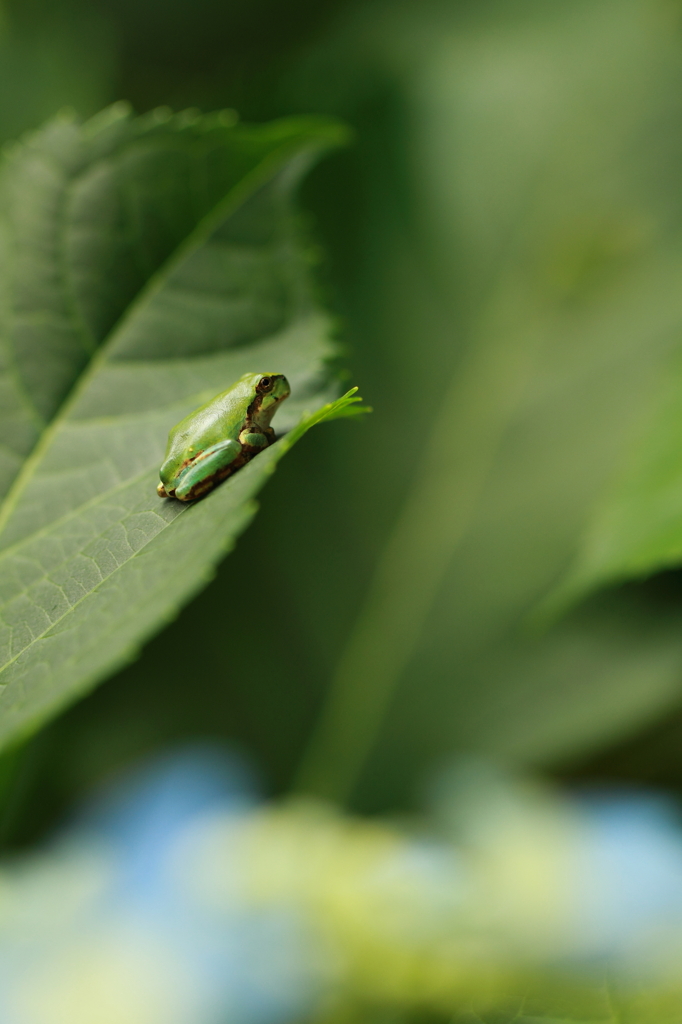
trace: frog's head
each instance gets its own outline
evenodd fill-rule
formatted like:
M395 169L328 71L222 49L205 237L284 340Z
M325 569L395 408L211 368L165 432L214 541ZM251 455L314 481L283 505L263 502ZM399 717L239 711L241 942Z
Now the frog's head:
M269 426L271 419L280 403L290 395L290 386L284 374L269 373L254 375L256 379L255 388L255 398L251 410L252 423L264 427Z

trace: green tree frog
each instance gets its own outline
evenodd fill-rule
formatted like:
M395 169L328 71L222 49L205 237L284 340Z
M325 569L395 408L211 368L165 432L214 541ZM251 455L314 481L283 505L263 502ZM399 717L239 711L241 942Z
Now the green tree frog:
M202 496L274 441L275 435L270 422L280 403L290 395L290 387L285 375L277 373L247 373L229 388L186 417L170 431L165 460L160 470L160 483L156 491L160 497L174 497L182 501L191 501Z

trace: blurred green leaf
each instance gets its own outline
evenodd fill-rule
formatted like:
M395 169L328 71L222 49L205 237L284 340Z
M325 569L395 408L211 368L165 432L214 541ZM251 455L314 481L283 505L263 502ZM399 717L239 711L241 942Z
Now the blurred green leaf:
M654 982L636 985L610 980L596 972L592 978L575 973L560 974L548 972L523 981L519 978L517 982L518 991L523 994L493 1001L493 1007L477 1008L455 1014L454 1021L458 1024L674 1024L679 1020L682 997L679 988Z
M682 375L675 360L662 382L655 406L636 441L625 455L620 473L595 511L594 518L587 528L573 565L562 582L539 607L535 614L540 621L557 615L595 589L627 580L644 578L655 572L679 567L682 562Z
M35 129L62 107L72 107L85 117L94 114L115 97L114 79L116 67L117 31L99 5L88 4L76 8L64 0L37 8L35 3L8 4L5 0L0 6L0 141L16 138L29 129Z
M422 20L411 4L400 5L389 20L384 4L362 13L345 40L361 39L363 56L372 45L405 98L413 200L412 223L375 224L373 260L381 269L374 317L382 320L385 347L376 361L403 359L391 426L395 443L367 471L386 475L374 484L377 500L412 466L405 496L334 680L326 711L301 776L301 786L328 794L348 793L370 754L361 799L379 807L403 794L419 768L454 749L483 749L535 761L565 756L630 729L678 697L682 654L680 607L659 608L642 593L629 591L596 600L540 638L527 629L528 613L565 572L595 507L659 396L682 331L682 288L680 167L682 52L677 6L602 0L572 5L530 3L492 4L479 11L433 4ZM431 274L431 302L424 303L423 275ZM407 408L413 432L400 429Z
M352 396L300 423L303 414L322 405L330 391L324 364L333 352L327 319L314 302L307 276L307 253L297 234L291 194L303 172L320 153L344 140L343 128L323 119L294 119L260 127L235 126L233 116L158 113L136 120L117 106L86 125L60 118L8 154L0 183L4 343L2 371L4 501L0 513L0 741L5 742L32 727L134 652L139 643L208 580L216 563L255 513L253 498L291 443L315 421L346 412ZM189 507L156 497L155 484L169 428L192 409L245 372L267 365L288 374L294 393L274 424L279 431L297 427L200 503ZM169 659L183 658L183 642L167 652Z

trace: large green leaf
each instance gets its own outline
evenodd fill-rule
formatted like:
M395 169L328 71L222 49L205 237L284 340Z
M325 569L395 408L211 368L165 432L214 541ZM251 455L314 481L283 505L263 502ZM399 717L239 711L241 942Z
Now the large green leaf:
M1 308L2 503L0 522L0 742L25 731L130 655L141 641L209 578L214 565L254 514L253 498L285 450L315 418L271 447L202 502L190 507L156 497L155 483L169 428L189 411L247 371L268 367L288 374L293 395L274 423L280 433L300 422L303 413L323 406L330 389L324 363L332 353L328 321L314 303L307 277L307 254L297 237L291 193L302 173L322 151L343 141L343 130L333 122L301 118L260 127L234 125L230 116L170 115L164 111L135 120L120 106L83 125L68 119L57 120L9 153L0 180ZM224 610L228 643L243 630L238 608ZM167 652L169 660L190 659L187 639Z

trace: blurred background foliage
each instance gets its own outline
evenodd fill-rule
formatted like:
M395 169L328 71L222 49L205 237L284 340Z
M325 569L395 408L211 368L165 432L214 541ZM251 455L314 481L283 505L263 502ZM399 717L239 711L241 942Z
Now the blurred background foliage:
M352 379L376 411L365 423L329 425L298 446L264 493L260 515L208 588L167 628L175 638L193 638L169 664L162 635L149 643L140 658L39 734L6 770L8 778L1 838L11 847L39 836L74 798L113 770L182 738L223 737L256 759L272 792L288 789L308 748L303 787L325 794L352 793L353 807L365 811L409 809L428 770L457 753L491 754L565 778L620 779L682 787L682 576L675 570L601 589L548 627L536 611L568 572L596 510L645 431L677 371L682 331L682 7L677 0L398 0L356 3L344 0L5 0L0 35L0 138L11 139L67 104L86 116L123 97L141 112L159 106L237 109L246 121L300 112L338 114L355 128L355 144L316 169L302 191L304 214L320 244L318 285L336 316ZM239 647L225 648L225 622L256 606L262 615ZM308 746L331 682L333 697L312 747Z

